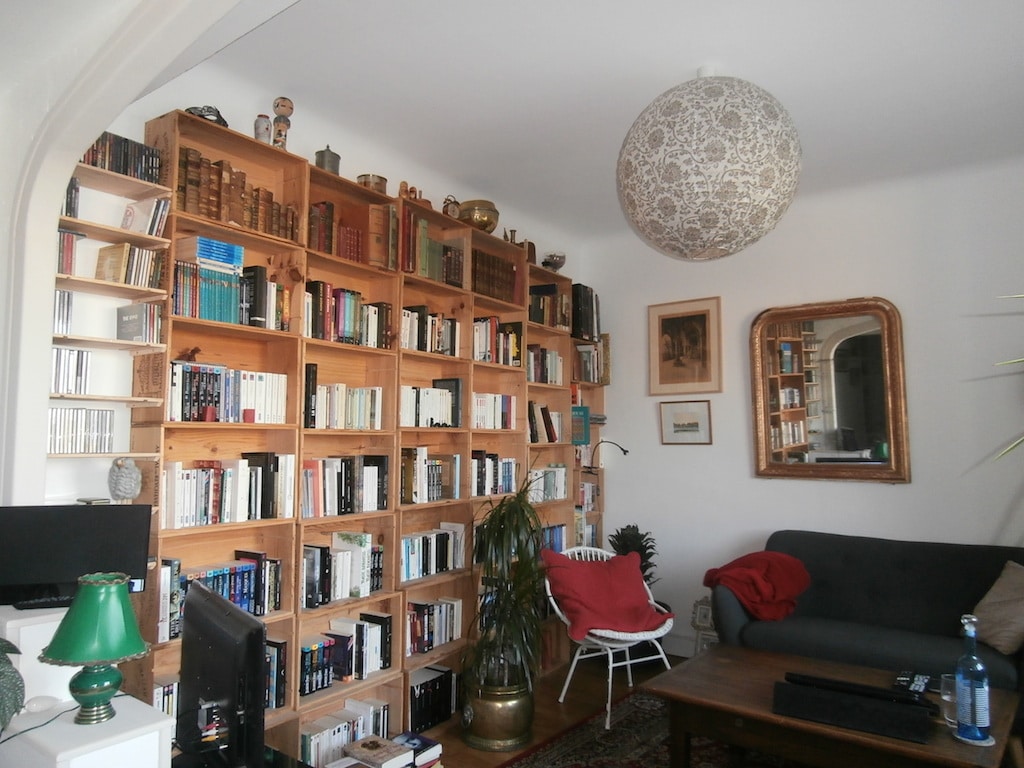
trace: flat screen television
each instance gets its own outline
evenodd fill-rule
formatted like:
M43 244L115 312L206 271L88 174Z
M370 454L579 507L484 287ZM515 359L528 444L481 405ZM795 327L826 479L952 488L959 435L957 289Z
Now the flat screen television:
M40 597L65 597L69 603L77 588L78 578L84 574L100 572L124 572L130 577L130 591L142 591L147 571L152 510L150 505L122 504L87 505L71 504L67 505L0 506L0 604L9 605Z
M173 768L264 768L264 710L266 690L266 632L264 624L257 618L197 581L192 581L186 592L182 607L181 657L176 742L181 754L172 761Z

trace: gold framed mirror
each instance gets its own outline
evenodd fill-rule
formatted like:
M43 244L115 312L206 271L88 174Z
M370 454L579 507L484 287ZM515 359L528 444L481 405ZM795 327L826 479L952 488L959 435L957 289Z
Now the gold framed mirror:
M911 481L901 317L895 306L883 298L871 297L765 309L752 323L750 342L756 469L757 476L870 481L900 483Z

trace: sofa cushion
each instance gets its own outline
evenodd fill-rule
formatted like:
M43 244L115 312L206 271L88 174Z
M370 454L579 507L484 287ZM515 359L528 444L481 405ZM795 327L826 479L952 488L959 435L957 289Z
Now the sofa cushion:
M760 621L747 623L740 632L741 644L748 647L829 660L893 671L911 670L935 676L954 670L958 658L963 652L962 638L940 636L830 619L800 618L794 616L778 622ZM1017 689L1019 678L1015 660L983 644L978 644L978 654L987 667L992 687Z
M978 618L977 635L979 640L995 648L1005 654L1015 654L1024 644L1024 566L1012 561L1007 561L1000 576L982 599L975 607L973 613Z
M552 595L570 622L568 633L573 640L582 640L591 629L603 629L624 632L642 632L659 628L672 614L659 613L650 603L640 570L639 553L633 552L601 561L579 561L545 548L541 553Z

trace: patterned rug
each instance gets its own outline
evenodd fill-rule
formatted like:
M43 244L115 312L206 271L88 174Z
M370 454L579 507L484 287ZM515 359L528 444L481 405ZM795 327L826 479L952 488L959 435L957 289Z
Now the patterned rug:
M499 768L669 768L669 761L667 708L663 699L638 691L613 705L611 729L605 731L603 711L524 754L502 764ZM695 736L692 741L691 768L726 768L729 764L729 751L723 743ZM748 768L781 768L787 764L779 758L748 752L742 765Z

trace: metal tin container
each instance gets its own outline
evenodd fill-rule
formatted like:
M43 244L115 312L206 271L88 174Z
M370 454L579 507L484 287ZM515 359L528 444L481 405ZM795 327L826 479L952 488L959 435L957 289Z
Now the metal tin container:
M357 177L357 181L360 185L382 194L387 194L387 179L382 176L371 174L362 174Z

